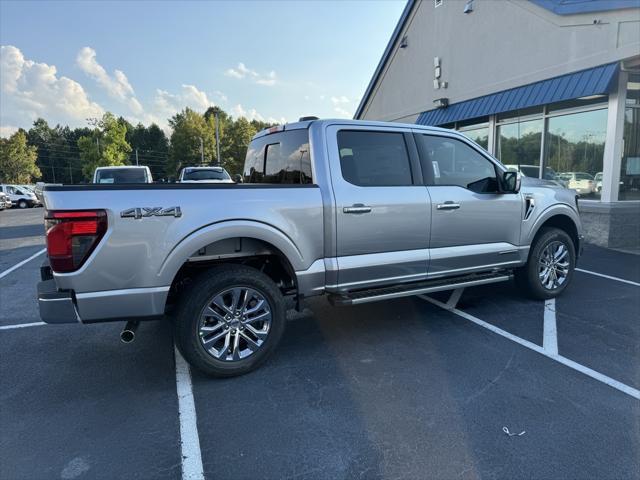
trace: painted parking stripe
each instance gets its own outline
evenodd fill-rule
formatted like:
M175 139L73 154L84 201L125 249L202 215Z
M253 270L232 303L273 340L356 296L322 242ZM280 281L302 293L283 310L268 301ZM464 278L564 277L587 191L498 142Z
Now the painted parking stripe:
M617 277L607 275L591 271L578 268L575 268L575 272L576 271L596 276L616 281L640 287L640 283L624 279Z
M6 330L22 328L29 327L42 326L47 324L44 322L31 322L33 323L16 324L12 325L0 326L0 330Z
M545 301L544 314L543 343L543 349L551 355L558 355L557 331L556 318L556 304L555 299L549 299Z
M557 354L551 354L542 347L512 334L480 319L474 316L455 308L447 308L446 304L425 295L417 295L421 298L437 306L453 313L457 315L497 334L515 342L546 357L556 361L624 393L636 399L640 400L640 390L634 388L578 363Z
M46 248L44 248L28 258L22 261L10 268L0 273L0 278L2 278L17 269L34 259L46 252Z
M180 432L181 442L182 474L182 480L204 480L203 466L198 432L197 427L197 419L190 370L189 366L178 350L174 347L176 368L176 383L178 399Z

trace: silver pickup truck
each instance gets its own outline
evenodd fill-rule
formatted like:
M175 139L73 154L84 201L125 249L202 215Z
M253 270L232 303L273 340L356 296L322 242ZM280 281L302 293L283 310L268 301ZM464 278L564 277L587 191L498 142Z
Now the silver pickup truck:
M255 135L247 151L243 184L169 184L54 186L44 188L48 262L43 266L38 291L41 318L47 323L128 321L122 339L131 340L138 321L170 317L174 323L176 344L188 361L202 372L217 376L233 376L253 370L273 352L284 332L287 306L298 306L307 297L325 294L334 305L349 305L505 281L513 277L526 294L541 299L558 296L571 280L581 246L581 229L576 192L543 180L519 177L466 137L454 131L403 124L339 120L308 120L272 128Z

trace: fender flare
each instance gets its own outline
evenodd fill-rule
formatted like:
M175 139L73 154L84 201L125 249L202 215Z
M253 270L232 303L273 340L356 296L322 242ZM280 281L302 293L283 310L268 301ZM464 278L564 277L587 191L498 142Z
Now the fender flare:
M210 244L225 239L242 237L260 240L272 245L280 251L288 260L294 271L306 269L303 256L291 239L283 232L268 224L253 220L231 220L208 225L190 233L177 244L166 257L158 272L158 276L163 285L170 285L180 269L191 255Z
M564 216L569 218L573 223L579 236L581 232L581 224L579 214L571 207L565 204L556 204L550 206L546 209L538 216L524 239L524 244L531 245L535 237L544 223L551 218L557 216Z

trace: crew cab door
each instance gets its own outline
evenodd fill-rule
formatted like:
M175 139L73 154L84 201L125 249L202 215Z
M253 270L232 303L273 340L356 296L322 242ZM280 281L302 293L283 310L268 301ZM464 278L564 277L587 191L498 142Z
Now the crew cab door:
M409 130L400 128L395 129L348 125L343 126L334 125L327 127L328 153L335 201L338 284L334 288L338 290L352 290L419 280L427 276L430 218L430 204L427 190L424 186L414 140Z
M520 263L523 249L519 246L523 204L521 195L517 193L504 193L500 191L500 182L498 177L503 172L492 159L478 147L458 136L442 134L437 135L422 132L415 135L423 171L431 199L432 220L431 224L429 277L457 275L478 271L512 266Z

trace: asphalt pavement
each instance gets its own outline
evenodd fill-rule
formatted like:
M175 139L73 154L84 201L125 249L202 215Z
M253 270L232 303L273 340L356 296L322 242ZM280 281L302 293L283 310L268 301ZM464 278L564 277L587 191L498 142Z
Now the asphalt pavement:
M292 316L278 352L261 369L242 377L217 381L192 371L192 390L197 420L188 428L179 414L173 342L168 321L142 323L134 343L124 346L118 338L122 324L21 326L39 322L35 292L42 255L9 272L13 267L43 249L42 209L0 211L0 479L178 479L183 478L186 428L195 429L205 479L448 479L453 478L640 479L640 400L635 394L640 388L640 257L588 245L572 284L554 304L553 315L558 353L549 354L549 305L521 297L511 282L465 290L452 311L416 297L335 309L322 298L309 301L304 312ZM433 296L446 303L449 292ZM468 318L481 320L502 335Z

